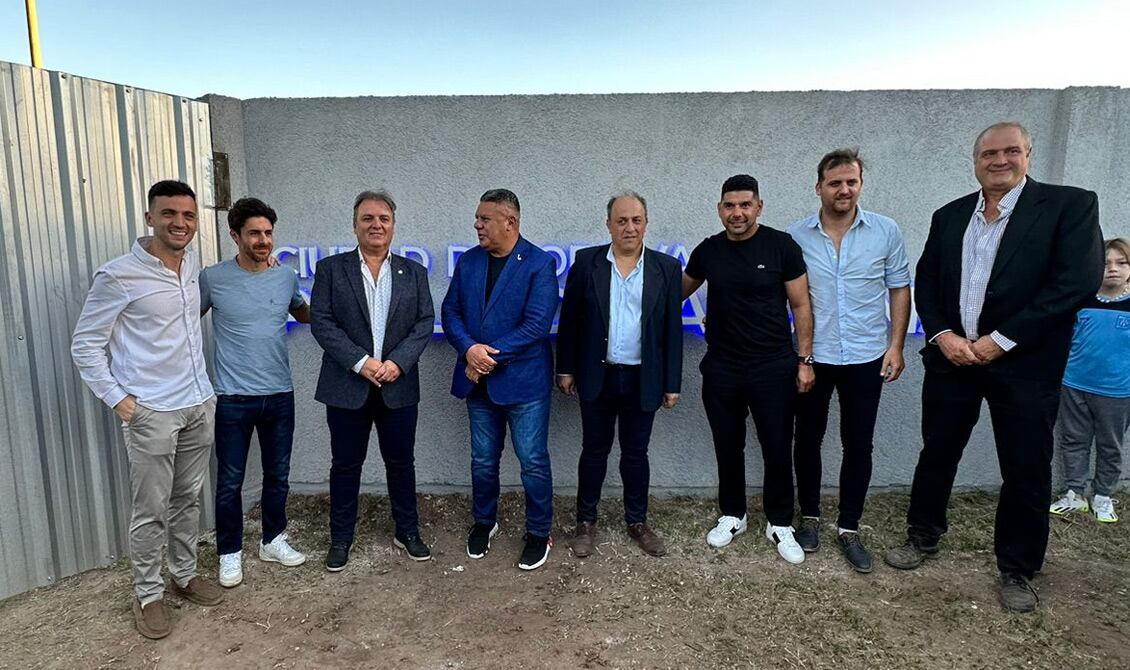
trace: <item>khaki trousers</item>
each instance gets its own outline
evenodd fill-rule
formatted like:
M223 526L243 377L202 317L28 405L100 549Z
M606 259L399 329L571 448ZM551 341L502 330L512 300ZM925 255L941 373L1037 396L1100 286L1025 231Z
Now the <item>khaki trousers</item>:
M173 579L182 586L195 576L197 539L199 534L199 503L202 486L208 470L214 437L215 396L199 405L173 411L157 411L138 405L129 423L123 426L129 464L132 510L129 531L129 546L135 594L143 605L162 598L165 585L160 575L162 558L167 545L168 569Z

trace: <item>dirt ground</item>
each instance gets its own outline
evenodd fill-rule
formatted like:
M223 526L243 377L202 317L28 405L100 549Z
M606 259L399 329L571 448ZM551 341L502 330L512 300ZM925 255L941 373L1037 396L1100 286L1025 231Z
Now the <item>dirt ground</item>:
M1007 615L997 603L991 534L995 496L975 493L955 496L943 556L908 574L890 569L878 560L883 550L900 542L906 495L882 494L869 499L864 539L877 556L876 572L866 576L850 572L826 530L822 549L800 566L787 565L754 526L723 551L709 548L703 539L716 514L712 500L674 497L653 501L651 523L668 541L668 557L645 557L623 533L618 499L605 500L597 554L581 562L566 547L567 526L574 510L572 498L557 499L556 544L546 567L528 574L515 567L521 546L522 506L518 495L505 495L500 520L503 529L486 558L473 562L463 552L469 505L466 496L421 496L422 535L432 546L435 560L415 564L391 546L387 499L364 497L357 541L347 571L331 575L323 569L328 504L325 497L293 497L290 533L296 546L309 552L311 560L297 569L262 563L245 550L245 580L220 607L204 608L166 596L173 607L174 633L160 642L144 640L133 628L128 567L124 561L0 602L0 668L806 668L1130 668L1130 523L1102 527L1087 516L1070 522L1054 520L1047 564L1037 583L1043 604L1034 615ZM200 552L201 571L214 579L217 559L209 537ZM248 524L245 546L255 547L258 536L255 520Z

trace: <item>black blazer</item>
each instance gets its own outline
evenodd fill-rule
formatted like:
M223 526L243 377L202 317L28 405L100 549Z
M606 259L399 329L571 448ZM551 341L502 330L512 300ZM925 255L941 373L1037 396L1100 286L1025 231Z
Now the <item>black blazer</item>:
M1096 193L1073 187L1043 184L1029 177L1003 234L991 273L978 325L980 336L998 331L1018 345L988 366L991 370L1020 378L1055 381L1062 379L1069 350L1075 315L1082 303L1099 289L1103 274L1103 251ZM960 295L963 238L979 198L977 191L935 210L926 244L916 269L915 302L928 340L947 329L964 336L960 313ZM928 344L922 351L925 367L940 371L953 368L937 346Z
M610 285L613 268L607 257L609 244L578 250L566 280L559 324L557 343L557 374L575 375L579 397L585 401L596 401L603 387L605 358L608 342ZM683 354L681 304L681 265L673 257L645 248L642 305L641 391L640 406L643 411L655 411L660 407L664 393L680 393Z
M352 367L365 355L374 356L372 333L358 250L354 249L322 259L317 264L311 295L311 332L324 351L315 400L331 406L352 409L360 408L366 401L372 383L352 371ZM434 310L425 267L416 262L392 253L389 260L392 283L390 303L380 360L392 360L401 368L402 374L396 381L382 385L382 398L390 409L419 403L419 378L417 363L434 330Z

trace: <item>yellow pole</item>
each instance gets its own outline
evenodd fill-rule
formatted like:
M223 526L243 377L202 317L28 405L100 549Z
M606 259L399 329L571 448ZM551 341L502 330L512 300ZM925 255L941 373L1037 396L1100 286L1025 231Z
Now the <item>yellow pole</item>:
M25 0L28 29L28 34L30 51L32 66L36 68L42 68L42 62L38 30L38 23L35 0Z

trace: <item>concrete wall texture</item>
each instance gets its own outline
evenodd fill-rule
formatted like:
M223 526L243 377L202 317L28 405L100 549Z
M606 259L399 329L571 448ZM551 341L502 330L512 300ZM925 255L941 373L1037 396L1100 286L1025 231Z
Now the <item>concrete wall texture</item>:
M612 193L629 187L645 195L649 204L648 245L692 246L721 228L714 210L722 180L744 171L760 178L765 208L761 223L780 229L816 209L815 166L826 150L858 145L867 163L861 206L896 218L903 230L913 264L918 260L934 208L977 188L971 165L972 141L981 127L1010 118L1026 123L1035 138L1030 173L1037 179L1086 187L1098 192L1106 236L1130 234L1130 182L1125 147L1130 145L1130 91L1112 88L1075 88L1063 90L1001 90L371 98L238 100L210 95L214 150L229 152L234 196L256 195L278 209L277 246L329 248L354 244L349 207L360 189L388 188L398 201L395 250L407 244L429 252L431 286L437 309L449 283L448 245L473 245L472 219L478 196L488 188L507 187L518 193L523 205L522 233L534 242L568 247L606 241L604 203ZM464 405L448 394L454 350L438 335L420 361L423 389L416 452L420 490L469 490L469 434ZM701 404L698 364L706 348L700 336L686 332L683 401L657 417L651 451L653 491L712 491L717 482L714 454ZM921 337L909 337L906 348L908 371L885 391L876 432L873 487L898 487L910 484L920 444ZM304 326L288 335L298 408L291 482L295 491L326 491L330 459L324 409L312 399L322 351ZM580 442L579 411L574 401L557 394L549 433L555 485L563 492L575 488ZM991 487L1000 481L985 411L957 476L961 487ZM826 486L834 489L840 458L835 409L824 448ZM383 471L374 437L364 479L366 490L383 492ZM761 481L761 463L751 425L746 464L751 487ZM519 486L517 463L508 449L503 462L503 484ZM614 491L620 484L613 460L606 488ZM291 254L282 260L301 269L302 260Z

